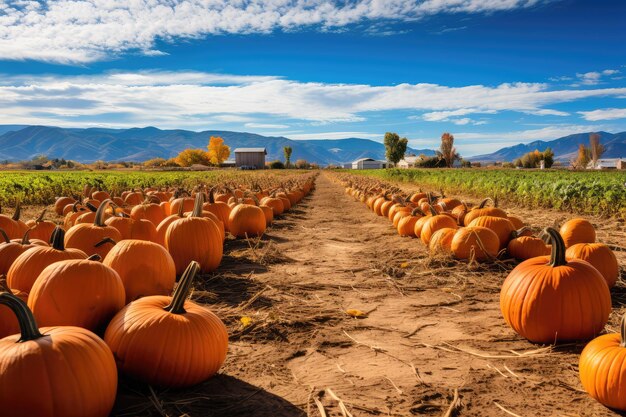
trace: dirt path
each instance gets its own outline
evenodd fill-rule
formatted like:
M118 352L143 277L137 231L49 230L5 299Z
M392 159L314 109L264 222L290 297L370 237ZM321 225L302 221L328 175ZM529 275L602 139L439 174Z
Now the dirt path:
M322 405L327 416L414 415L444 416L457 392L459 398L457 416L608 416L617 415L589 398L578 383L577 360L583 345L563 346L554 351L524 341L505 325L499 311L499 287L512 266L483 266L470 271L466 264L431 259L419 241L399 237L386 219L380 218L346 195L330 174L321 174L314 193L279 221L260 242L229 241L220 274L208 276L194 293L194 299L211 305L228 324L231 337L229 355L220 375L194 389L181 391L153 391L123 379L115 415L266 416L319 416ZM366 319L354 319L344 312L351 308L370 313ZM625 292L621 287L614 291L615 308ZM250 318L251 325L243 326L241 317ZM614 328L618 318L615 312L611 322Z

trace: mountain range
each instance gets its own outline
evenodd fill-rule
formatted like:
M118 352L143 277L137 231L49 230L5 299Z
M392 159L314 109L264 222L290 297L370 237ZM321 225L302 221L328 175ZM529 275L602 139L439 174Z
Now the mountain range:
M589 137L590 133L582 133L578 134L573 134L550 141L536 141L525 144L520 144L503 148L493 153L489 154L479 155L467 158L471 161L488 163L498 161L503 162L512 161L520 157L529 152L536 150L543 152L546 148L550 147L555 155L555 160L562 162L567 162L576 158L579 145L582 144L589 147ZM600 136L600 141L605 147L605 152L601 158L615 158L626 157L626 132L623 132L614 134L606 132L597 132Z
M336 164L337 165L363 158L385 159L385 148L382 143L366 139L355 138L328 140L293 140L283 137L270 137L250 133L226 131L210 131L196 132L184 130L163 130L152 127L124 129L91 128L81 129L38 126L0 125L0 160L18 161L31 159L39 155L45 155L51 158L61 158L87 163L99 160L110 161L143 161L158 157L169 159L175 156L184 149L191 148L206 149L210 136L220 136L231 149L231 158L234 158L233 150L240 147L265 147L267 151L266 161L284 160L283 147L291 146L293 150L291 161L302 159L322 165ZM407 153L434 155L434 150L408 148Z

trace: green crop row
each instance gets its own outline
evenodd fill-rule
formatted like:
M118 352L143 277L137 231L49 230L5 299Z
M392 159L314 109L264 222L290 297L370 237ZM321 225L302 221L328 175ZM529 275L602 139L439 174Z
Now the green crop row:
M382 170L348 171L352 173L377 177L383 180L412 183L424 188L437 190L441 188L449 195L459 194L480 197L497 196L500 200L531 208L541 207L586 214L626 217L626 173L619 171L592 171L538 170L446 169L390 169Z
M285 178L297 171L216 171L203 172L175 171L121 171L99 172L67 171L57 172L9 171L0 172L0 205L13 205L17 199L26 205L42 204L47 205L53 203L57 196L80 195L85 185L98 187L114 195L119 195L123 191L136 188L155 187L178 187L189 190L200 183L209 185L229 183L250 185L255 182L267 182L274 178Z

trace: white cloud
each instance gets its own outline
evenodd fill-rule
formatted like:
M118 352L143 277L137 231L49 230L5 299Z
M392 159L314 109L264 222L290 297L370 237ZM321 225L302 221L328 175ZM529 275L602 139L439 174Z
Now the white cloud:
M613 69L608 69L601 71L595 71L584 73L577 73L576 76L578 78L578 82L571 85L576 87L581 86L591 86L600 84L604 76L609 76L618 74L621 71Z
M298 134L294 134L284 135L290 139L297 140L322 139L339 139L354 138L373 139L377 139L381 140L384 135L379 134L375 133L359 132L350 132L340 131L338 132L326 132L314 133Z
M292 31L304 27L317 26L322 30L332 30L363 21L409 21L440 13L485 13L527 7L549 0L330 0L165 0L57 0L39 1L1 0L0 5L0 58L5 59L31 59L64 63L81 63L104 59L113 54L131 50L138 50L150 55L163 53L154 49L155 39L171 42L178 38L193 38L217 34L269 33L276 30Z
M254 123L246 123L244 126L248 128L261 129L286 129L290 127L289 125L279 124Z
M429 121L448 121L459 124L479 124L466 116L470 114L491 114L508 111L536 114L563 114L544 107L594 97L617 97L626 95L626 88L550 90L546 84L524 83L503 84L496 86L473 85L462 87L450 87L433 84L402 84L390 86L374 86L363 84L350 84L304 83L271 76L238 76L197 72L150 72L119 72L87 76L13 76L0 74L0 123L22 123L84 126L98 123L116 126L157 125L162 127L195 128L219 122L232 123L251 123L287 126L302 121L320 126L330 123L364 121L370 112L402 110L427 112L422 117Z
M578 113L582 115L585 120L592 121L610 120L619 119L626 119L626 108L611 108L607 109L601 109L590 111L582 111Z

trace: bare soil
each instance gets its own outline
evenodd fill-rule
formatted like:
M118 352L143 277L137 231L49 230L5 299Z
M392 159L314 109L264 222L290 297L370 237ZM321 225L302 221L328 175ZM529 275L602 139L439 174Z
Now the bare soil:
M473 266L447 259L432 259L419 240L399 237L386 218L379 217L348 196L330 173L318 177L316 191L276 222L261 240L227 241L224 261L218 273L201 278L192 297L213 309L228 325L230 336L229 355L219 375L198 386L181 391L165 390L122 379L114 416L286 416L509 416L618 416L592 399L584 392L578 378L578 356L584 345L538 346L521 338L503 322L499 309L500 285L515 264L510 262ZM599 240L621 245L625 235L622 223L612 220L592 219L599 230ZM537 226L546 226L569 216L560 212L513 210ZM615 330L626 293L625 287L620 283L613 291L614 309L607 331ZM367 318L356 319L344 312L348 309L357 309L367 314Z

